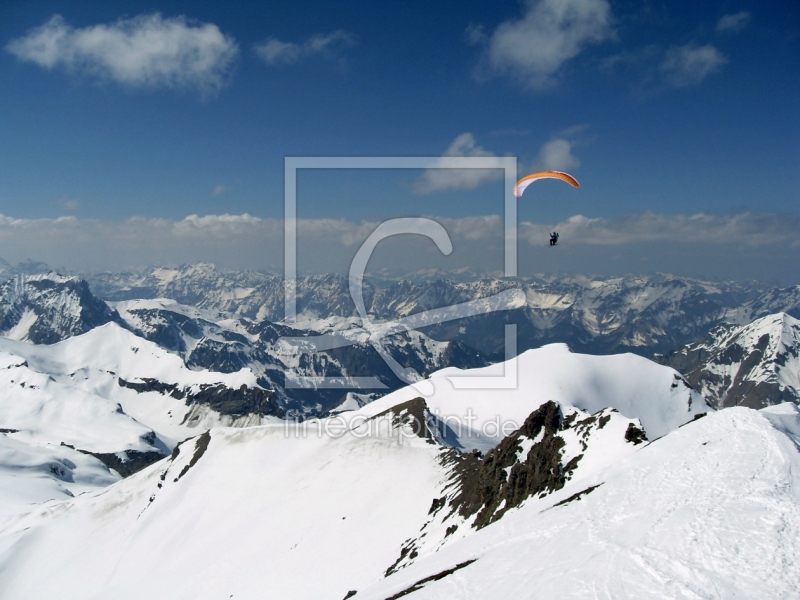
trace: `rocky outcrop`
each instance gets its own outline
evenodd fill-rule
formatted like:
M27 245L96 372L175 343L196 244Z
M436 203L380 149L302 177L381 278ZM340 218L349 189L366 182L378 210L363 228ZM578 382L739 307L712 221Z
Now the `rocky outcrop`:
M52 344L83 333L110 322L115 322L124 327L128 327L116 311L112 310L107 304L92 294L86 281L76 277L65 277L51 272L46 274L32 275L19 275L0 285L0 332L9 337L26 340L36 344Z
M68 447L84 454L90 455L98 459L107 467L116 471L123 478L131 475L164 458L167 456L158 450L148 451L127 450L117 453L100 453L87 451L62 442L61 445Z
M457 466L461 481L461 490L452 503L462 517L467 518L477 514L473 525L479 529L501 518L508 509L518 506L529 497L541 494L548 494L562 488L571 476L583 455L574 456L564 465L562 461L562 451L566 442L556 434L561 430L581 424L563 419L559 406L550 400L532 413L520 429L504 439L498 446L487 452L483 459L474 453L457 459L462 463ZM526 439L535 441L525 457L518 456L522 449L521 442Z
M231 388L222 384L203 384L187 387L181 387L176 384L162 382L152 378L144 378L133 382L118 378L118 386L135 390L137 393L148 392L155 392L175 398L185 400L186 405L202 404L223 415L228 415L236 417L251 414L283 417L285 413L275 399L275 394L271 391L256 387L248 387L244 384L237 389Z

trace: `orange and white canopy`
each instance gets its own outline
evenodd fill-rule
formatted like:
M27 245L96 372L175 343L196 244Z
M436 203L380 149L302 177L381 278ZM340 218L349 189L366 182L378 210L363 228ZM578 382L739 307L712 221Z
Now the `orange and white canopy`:
M514 193L516 197L521 197L525 189L532 183L537 180L546 178L557 179L564 181L576 188L581 187L577 180L570 175L566 173L555 171L543 171L528 175L519 180L514 187Z

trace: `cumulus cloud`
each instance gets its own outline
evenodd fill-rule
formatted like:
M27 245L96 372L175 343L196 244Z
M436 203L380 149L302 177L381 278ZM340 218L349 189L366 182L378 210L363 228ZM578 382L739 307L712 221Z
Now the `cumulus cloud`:
M580 166L580 162L572 153L572 142L563 138L554 138L544 144L539 153L539 161L542 168L546 170L567 171L576 169Z
M676 87L685 87L699 84L709 75L729 61L717 48L710 44L699 46L693 42L683 46L678 46L669 48L659 68L666 78L667 82Z
M156 13L120 20L108 25L102 24L79 28L72 27L59 15L53 16L49 21L7 44L5 49L22 61L30 62L49 70L62 68L70 72L106 81L110 80L131 87L193 89L205 94L215 94L227 83L230 69L238 54L238 47L233 38L223 34L215 24L201 23L183 17L165 18Z
M427 193L448 190L470 190L491 181L502 180L503 176L502 164L497 155L478 145L472 133L466 132L456 137L440 159L427 169L417 181L415 187L417 193ZM448 157L485 157L487 168L483 169L447 168L453 163L448 161Z
M504 175L502 160L497 154L487 150L478 144L473 134L467 132L457 136L442 156L429 168L425 170L415 183L415 192L422 194L450 190L471 190L489 182L502 180ZM544 144L540 149L537 160L530 165L530 169L539 170L545 169L563 171L574 170L580 166L580 161L573 153L575 136L585 131L586 125L578 125L565 130ZM452 163L447 160L451 157L484 157L487 161L487 168L476 169L452 168ZM519 169L525 170L526 166Z
M725 15L721 17L717 24L716 29L717 33L736 33L747 27L751 20L750 12L742 11L737 13Z
M565 63L577 56L587 47L614 38L613 20L609 3L605 0L533 0L528 2L522 18L501 23L486 39L486 50L483 66L491 72L499 74L510 74L531 88L538 89L546 88L554 84L558 72ZM472 26L467 35L473 43L480 42L482 30Z
M285 65L294 64L311 57L318 56L329 58L336 57L344 48L355 44L355 37L349 32L342 30L337 30L326 34L319 34L311 37L302 43L284 42L274 38L270 38L254 46L255 53L269 66Z

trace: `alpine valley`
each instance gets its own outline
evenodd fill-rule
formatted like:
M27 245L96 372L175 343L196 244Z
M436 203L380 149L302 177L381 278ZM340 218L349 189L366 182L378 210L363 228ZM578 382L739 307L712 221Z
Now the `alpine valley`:
M285 281L272 273L221 269L209 264L66 276L33 261L13 267L3 262L0 300L0 597L31 599L180 598L413 599L477 598L790 598L800 593L800 286L781 288L753 282L712 282L666 275L607 277L549 275L514 279L475 273L417 273L401 279L373 277L362 288L366 315L359 314L346 276L307 276L296 280L296 318L285 319Z

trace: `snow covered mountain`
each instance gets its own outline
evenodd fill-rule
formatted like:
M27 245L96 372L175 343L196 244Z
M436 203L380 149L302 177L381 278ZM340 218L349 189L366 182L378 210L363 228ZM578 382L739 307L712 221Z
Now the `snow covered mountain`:
M11 339L26 340L36 344L51 344L82 333L110 322L123 323L118 314L104 302L93 295L85 281L77 277L65 277L52 272L47 274L29 275L18 275L0 285L0 334Z
M528 352L519 357L519 387L493 391L454 389L451 377L508 371L503 365L470 373L448 368L431 376L434 392L423 399L415 388L405 388L355 410L327 419L244 428L215 428L180 444L170 457L102 490L36 506L0 521L0 596L12 598L263 598L324 599L597 597L793 597L799 593L800 567L795 559L800 548L800 414L792 404L757 412L742 406L713 413L675 371L631 354L600 357L574 354L559 345Z
M266 321L259 322L227 313L182 305L170 300L155 299L113 302L112 304L131 329L144 337L181 356L189 368L203 368L228 374L247 368L258 376L260 384L275 392L277 401L294 416L319 415L341 402L345 392L340 389L296 389L286 385L285 374L288 369L297 376L312 377L376 377L386 390L396 389L403 385L366 339L354 339L352 345L325 351L318 351L299 356L287 355L278 340L282 337L309 337L316 334L318 330L296 329ZM424 376L442 368L455 365L466 368L488 365L488 359L476 351L458 342L438 342L420 333L412 331L387 337L382 342L387 352L404 367L412 367ZM321 332L330 331L321 323Z
M800 402L800 321L785 313L778 313L760 318L746 325L723 324L715 328L701 341L687 345L668 354L654 357L657 362L668 365L685 374L689 382L709 399L716 406L723 407L741 405L753 408L759 408L783 402Z
M36 345L0 337L0 433L0 489L4 490L5 511L16 505L74 495L90 489L96 489L137 471L169 454L177 443L211 426L260 424L283 414L270 392L257 385L256 376L248 370L227 374L188 369L180 358L110 322L87 333L52 345Z
M19 263L15 266L13 266L5 260L0 257L0 277L4 281L12 278L18 275L33 275L46 274L55 270L45 263L28 259Z
M114 322L182 357L188 367L232 374L246 368L255 373L263 387L275 393L274 404L266 414L275 414L285 409L298 416L324 412L340 402L345 392L338 390L287 389L284 373L289 368L300 377L376 377L387 390L396 389L403 385L365 339L347 347L298 357L287 357L275 347L280 336L303 337L317 333L304 329L294 329L265 321L257 322L235 314L183 305L171 300L134 300L112 303L114 309L92 294L85 281L74 277L64 277L53 272L31 276L18 275L0 287L0 331L5 337L40 344L50 344L78 335L110 322ZM437 342L420 333L408 332L392 336L383 341L388 353L405 367L412 367L423 375L448 366L474 367L487 365L489 360L479 352L458 342ZM229 403L222 412L237 415L240 408Z
M219 269L211 264L200 263L192 265L183 265L176 268L154 267L139 272L103 273L85 276L94 292L103 299L116 301L123 300L169 298L183 304L229 312L237 308L261 286L275 280L275 276L256 271L238 271ZM253 317L244 309L239 311L243 315Z
M800 320L800 285L783 288L774 288L768 290L740 306L726 311L725 321L741 325L745 325L760 317L780 312L784 312Z
M700 337L720 322L757 318L770 313L777 304L784 311L800 310L800 288L775 289L754 283L710 282L666 275L617 277L553 276L508 279L488 276L465 281L463 274L455 279L423 277L395 281L380 279L364 282L364 301L372 320L389 320L448 305L486 297L512 287L523 289L527 300L518 310L450 322L424 331L433 339L458 341L489 354L502 352L502 323L517 323L521 350L558 342L567 343L576 350L598 353L633 351L647 356L657 351L665 352ZM284 317L284 290L282 277L263 273L227 271L204 263L171 269L153 268L140 273L87 275L93 290L103 299L168 298L200 308L228 312L257 321L280 322ZM300 277L297 283L297 310L300 320L353 316L355 312L346 277L335 275Z

